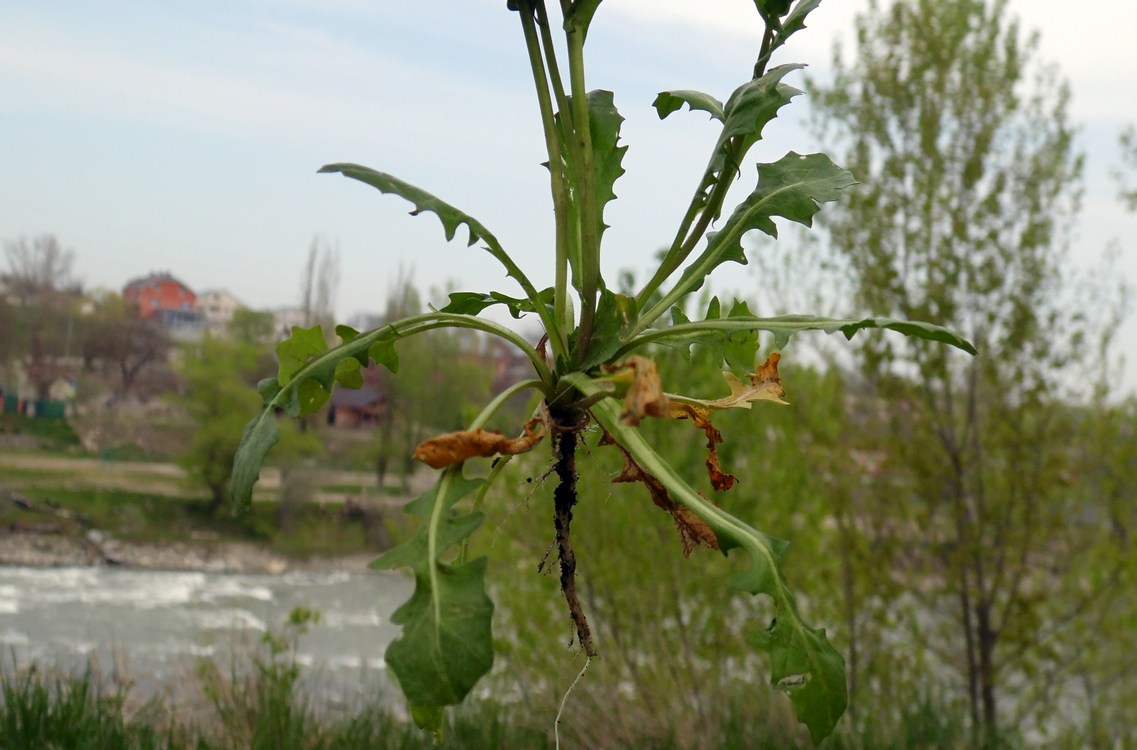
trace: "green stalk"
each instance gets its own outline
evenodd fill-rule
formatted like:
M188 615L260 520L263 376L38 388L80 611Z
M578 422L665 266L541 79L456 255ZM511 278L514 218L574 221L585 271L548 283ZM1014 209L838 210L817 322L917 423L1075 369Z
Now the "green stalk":
M725 170L738 163L739 140L735 137L727 147L733 158L727 160L725 167L703 209L697 226L689 231L691 224L700 213L697 204L703 192L701 182L691 201L671 247L656 272L636 297L637 309L642 309L649 298L659 287L689 256L719 211L733 180L727 180ZM753 70L753 79L759 79L765 72L775 39L773 27L767 21L758 59ZM713 152L710 164L715 157Z
M599 237L597 226L593 157L589 113L585 79L583 48L586 28L574 26L566 30L568 45L570 80L572 95L573 125L566 133L566 143L576 165L576 195L574 196L579 214L581 262L581 305L577 355L582 360L587 353L592 334L600 276L599 261Z
M554 312L555 330L547 331L550 340L556 343L554 350L567 355L567 333L574 326L568 312L568 246L567 217L569 209L569 200L564 177L560 144L562 140L558 132L549 92L549 79L538 40L532 13L523 5L520 10L522 27L538 100L549 163L551 191L554 207L556 252L554 298ZM559 73L556 69L551 44L546 44L546 53L550 58L550 68L555 89L561 91ZM538 8L543 12L543 3L537 2ZM542 23L543 32L548 24Z
M659 287L686 259L694 249L720 209L728 191L731 182L721 177L712 190L711 195L701 210L696 206L703 191L697 190L691 201L687 212L677 232L671 248L653 276L639 293L636 300L637 309L642 309L649 298ZM697 215L699 218L698 224L691 230L691 225Z
M495 335L515 345L529 358L542 382L552 384L552 376L543 356L517 332L477 316L451 313L431 312L402 319L357 336L350 341L331 348L313 359L296 373L290 381L306 377L308 373L368 350L372 344L387 339L403 338L439 328L467 328Z
M545 384L538 380L524 380L510 386L492 400L470 423L468 429L473 430L482 428L504 404L508 399L521 392L530 388L544 390ZM494 462L486 479L479 489L471 506L471 512L478 511L487 493L513 456L499 456ZM457 560L458 564L464 563L468 555L468 538L463 539Z
M706 249L689 267L673 288L649 309L642 313L628 336L634 336L642 332L692 289L703 283L706 277L715 266L718 258L729 246L728 240L733 240L750 229L741 222L736 222L733 226L716 234ZM704 215L704 219L713 215L708 205L708 211ZM720 185L727 181L723 180Z
M572 119L567 104L567 99L556 56L555 47L545 6L544 0L535 0L536 11L538 26L544 54L548 62L547 67L554 99L563 119L571 126Z

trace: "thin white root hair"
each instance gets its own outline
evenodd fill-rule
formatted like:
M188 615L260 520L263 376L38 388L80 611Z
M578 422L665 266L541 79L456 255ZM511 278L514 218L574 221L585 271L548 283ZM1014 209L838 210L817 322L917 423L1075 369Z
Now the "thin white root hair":
M584 676L590 665L592 660L592 656L588 656L581 670L565 692L562 697L554 723L554 730L555 746L556 750L560 750L560 746L559 727L568 698L574 689Z

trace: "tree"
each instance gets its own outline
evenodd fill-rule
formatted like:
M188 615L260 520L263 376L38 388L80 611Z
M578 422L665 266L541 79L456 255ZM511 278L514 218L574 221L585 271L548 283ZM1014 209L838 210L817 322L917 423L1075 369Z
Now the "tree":
M393 464L404 483L417 467L413 457L414 449L425 437L434 432L460 429L472 416L471 409L489 396L490 364L482 354L479 338L467 330L439 330L426 336L409 340L400 349L397 373L380 367L378 382L385 405L377 434L377 453L376 468L379 487L383 486ZM422 312L424 305L410 273L401 271L389 291L384 320L396 321Z
M1125 167L1132 171L1137 171L1137 128L1130 126L1122 132L1119 139L1122 152L1122 161ZM1115 175L1119 185L1119 197L1130 211L1137 211L1137 185L1128 183L1125 175L1119 170Z
M168 333L154 321L139 320L133 309L118 293L104 293L95 297L92 310L82 321L81 347L84 360L90 365L97 359L112 365L119 371L119 386L114 394L118 400L127 397L139 376L149 364L165 361L170 345Z
M262 377L268 374L265 368L265 347L244 342L228 341L208 336L185 347L176 367L184 382L184 390L173 399L186 413L193 426L189 447L177 460L195 480L209 492L208 513L216 513L229 499L229 485L234 459L241 436L244 412L256 405L256 394L252 387Z
M2 278L9 297L15 304L11 312L16 324L14 351L25 356L27 375L39 399L47 399L51 384L69 371L66 359L70 356L78 303L81 297L81 286L72 275L74 251L65 250L54 235L46 234L29 241L25 238L5 243L5 253L9 270Z
M317 237L312 240L301 283L301 308L304 312L305 326L310 326L318 324L331 328L334 323L334 311L340 278L338 246L333 245L323 238Z
M870 340L859 351L862 372L870 384L904 404L883 421L893 436L887 468L888 479L906 478L908 492L898 506L895 485L881 498L923 533L892 561L911 580L910 592L929 586L928 608L942 613L951 601L952 638L938 640L947 664L960 663L976 736L996 737L1001 715L998 698L1030 674L1047 673L1046 685L1072 654L1059 644L1072 622L1085 621L1103 596L1077 596L1101 540L1092 524L1070 523L1088 512L1069 488L1070 436L1078 427L1063 402L1086 392L1079 360L1094 355L1098 333L1107 341L1115 323L1090 320L1076 303L1065 258L1068 234L1079 206L1082 166L1067 113L1069 90L1037 57L1037 36L1025 34L1006 12L1006 0L899 0L882 9L875 1L856 23L857 57L847 64L838 51L832 83L814 86L820 130L830 143L840 143L851 170L863 184L826 224L832 247L853 277L857 303L886 314L943 321L973 339L982 355L970 360L916 341ZM1016 710L1038 707L1028 689L1017 689Z
M227 333L235 339L252 344L270 342L275 334L273 313L266 311L254 311L245 307L241 307L234 311L233 317L228 326Z

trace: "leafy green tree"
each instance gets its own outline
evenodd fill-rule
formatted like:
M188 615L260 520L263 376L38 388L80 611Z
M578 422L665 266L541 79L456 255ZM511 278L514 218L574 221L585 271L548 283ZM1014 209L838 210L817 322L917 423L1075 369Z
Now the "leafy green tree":
M912 638L927 637L941 670L959 664L976 735L995 739L1002 718L1043 720L1054 695L1046 693L1072 661L1071 622L1089 622L1106 595L1079 596L1106 540L1092 524L1077 522L1103 509L1085 505L1066 477L1076 464L1070 445L1078 427L1065 403L1095 390L1083 360L1104 353L1095 346L1115 331L1116 321L1093 318L1073 286L1065 252L1081 194L1082 156L1075 151L1067 110L1070 92L1051 68L1037 63L1037 41L1008 16L1005 0L899 0L883 8L874 2L856 22L857 56L849 63L838 53L832 83L815 86L820 126L864 184L827 221L829 239L852 276L858 304L893 315L940 320L964 332L984 354L967 359L917 341L867 340L858 351L863 375L893 405L877 423L894 436L877 491L909 535L905 548L893 547L892 563L928 611L941 613L947 626L937 638L920 625ZM1095 302L1107 310L1118 297L1107 293Z
M340 344L330 348L320 327L298 328L278 348L278 376L260 384L265 409L247 425L232 477L238 507L248 504L260 464L279 436L277 409L299 418L322 407L335 386L360 387L363 368L373 361L395 371L406 339L442 328L476 330L515 346L532 364L533 374L494 397L466 428L422 441L414 456L442 472L435 487L406 506L421 523L409 538L373 563L378 568L408 567L415 575L415 595L392 616L404 629L385 654L419 725L440 733L446 707L461 702L493 664L492 603L486 589L487 558L468 559L468 539L482 522L481 501L512 455L527 452L548 436L553 460L553 532L560 589L586 666L597 652L578 582L572 523L579 495L577 453L586 430L597 424L606 433L605 442L624 463L620 479L644 483L674 518L685 541L744 556L748 564L726 580L737 591L769 597L777 616L749 634L749 642L768 657L771 685L785 692L796 715L816 742L833 731L847 702L845 665L823 629L807 625L780 563L788 544L759 531L698 493L684 474L655 451L639 426L649 419L690 420L716 445L714 419L724 411L782 399L778 352L794 334L811 329L853 335L866 328L884 328L974 351L972 345L939 325L886 318L758 317L743 303L709 305L700 319L690 320L682 306L722 264L747 262L741 237L754 229L776 239L775 217L809 226L824 202L837 200L856 180L823 154L789 154L757 166L758 184L721 222L727 195L770 119L799 92L782 80L801 65L769 66L772 55L803 27L820 0L755 0L762 41L746 79L725 101L691 90L662 91L653 104L662 119L686 107L708 113L721 127L687 209L656 270L634 294L617 294L600 273L606 209L623 169L622 119L611 91L586 89L585 40L601 0L562 0L560 20L550 19L544 0L510 0L506 7L516 13L535 86L556 229L549 255L553 286L539 291L494 234L475 218L398 177L355 164L331 164L320 171L338 173L413 203L413 215L436 214L449 240L465 225L469 245L480 243L518 286L521 298L495 291L453 292L446 306L362 332L339 325ZM665 391L649 352L659 343L686 349L698 343L730 371L686 396ZM484 428L508 399L528 390L540 394L541 406L514 438ZM514 317L534 313L545 330L537 344L480 314L492 305L504 305ZM496 463L485 478L464 472L468 460L493 457ZM715 489L725 491L734 482L709 461L706 472ZM771 332L773 347L759 360L759 331Z
M273 313L266 311L255 311L245 307L236 309L227 329L228 334L235 339L242 342L263 344L272 340L275 332Z
M475 416L478 406L488 398L491 375L489 360L484 356L480 340L472 331L440 330L425 336L409 339L399 349L398 372L380 368L378 383L385 403L377 436L377 471L379 487L383 487L387 473L393 465L405 483L418 465L412 457L416 446L430 434L460 429ZM424 308L420 295L409 275L400 274L389 294L384 320L396 321L422 312Z
M206 336L199 341L184 346L176 368L184 383L183 391L173 399L185 412L193 426L189 448L177 459L194 480L209 492L208 512L215 513L229 500L229 484L245 411L256 407L257 399L251 385L265 375L265 350L262 346Z
M1122 163L1129 171L1137 172L1137 129L1131 126L1122 132L1119 139L1122 152ZM1120 198L1130 211L1137 211L1137 187L1128 181L1128 177L1119 170L1116 177L1120 185Z

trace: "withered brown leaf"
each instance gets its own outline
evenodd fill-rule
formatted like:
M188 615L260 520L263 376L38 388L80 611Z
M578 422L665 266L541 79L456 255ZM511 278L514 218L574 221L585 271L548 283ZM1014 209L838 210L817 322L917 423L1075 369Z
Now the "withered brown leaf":
M618 442L605 433L600 445L615 445L620 451L624 459L624 466L620 473L612 481L616 483L640 482L647 488L655 505L671 515L680 537L684 555L689 556L697 545L702 544L716 550L720 549L718 539L711 528L689 509L675 502L670 496L665 486L655 477L643 469Z
M625 423L631 425L638 425L646 415L664 418L670 417L670 402L662 388L656 364L650 359L634 354L619 364L606 366L605 371L616 373L629 370L630 380L624 400L624 409L620 419Z
M725 441L722 434L711 422L708 411L686 403L677 403L672 405L672 417L676 419L690 419L695 426L704 431L708 453L705 463L712 486L716 491L726 491L732 488L737 481L737 477L722 470L717 451L717 446Z
M441 469L475 457L490 457L496 455L515 455L529 451L543 438L547 431L545 421L538 416L526 422L522 436L511 439L500 433L481 429L457 431L439 435L424 441L416 447L413 458L436 469Z
M699 402L711 409L738 408L750 409L752 402L762 400L783 404L788 403L783 400L785 394L777 368L781 354L773 351L762 365L758 365L755 372L748 375L751 384L745 384L730 372L722 373L732 391L728 396L711 401Z

